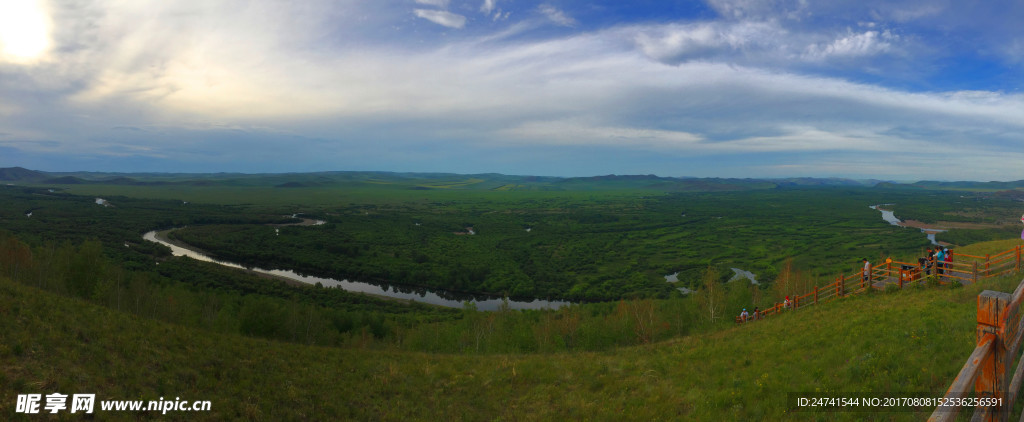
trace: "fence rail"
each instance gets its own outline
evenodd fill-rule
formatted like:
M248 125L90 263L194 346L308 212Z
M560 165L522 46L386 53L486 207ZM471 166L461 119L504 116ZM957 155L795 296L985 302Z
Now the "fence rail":
M946 392L944 404L936 408L928 420L936 422L955 420L960 410L959 406L951 405L970 394L972 383L974 398L986 400L986 405L976 406L971 420L990 421L1008 421L1024 377L1024 366L1019 361L1011 377L1010 371L1019 353L1024 335L1024 315L1019 311L1024 295L1024 279L1011 294L986 290L978 296L977 314L976 347Z
M934 410L928 421L940 422L955 420L960 410L956 404L973 393L975 399L985 399L989 405L975 407L972 421L1007 421L1024 379L1024 366L1018 358L1024 338L1024 312L1019 312L1024 298L1024 279L1011 294L986 290L978 296L976 342L976 347L948 389L943 404ZM973 282L1022 270L1022 247L1018 246L995 255L978 256L954 253L953 261L927 268L918 263L908 263L889 260L885 263L870 267L866 281L862 271L847 275L839 275L833 282L801 295L795 295L790 303L778 303L745 319L737 316L736 323L742 323L778 315L788 309L796 309L874 290L882 290L892 284L902 289L906 284L917 283L932 274L942 285L956 281ZM1010 372L1017 361L1016 369Z
M939 283L946 284L955 282L974 283L981 279L999 276L1021 270L1022 247L1018 246L997 254L981 256L953 253L953 262L935 262L933 266L926 267L920 263L909 263L890 260L869 268L870 279L865 280L862 269L847 275L838 275L832 283L814 288L814 290L800 295L794 295L790 303L776 303L771 307L758 311L744 319L741 315L735 318L735 323L745 323L778 315L785 311L874 290L883 290L891 284L901 289L908 284L919 283L929 276L935 276Z

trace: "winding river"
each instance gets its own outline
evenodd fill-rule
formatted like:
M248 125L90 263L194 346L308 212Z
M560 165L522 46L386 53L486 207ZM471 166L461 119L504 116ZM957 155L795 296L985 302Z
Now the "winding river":
M502 298L475 295L462 299L455 299L451 297L466 296L461 294L452 294L443 291L416 287L384 286L363 282L325 278L303 275L290 270L251 268L247 268L239 264L214 259L186 245L170 243L165 234L176 229L158 231L151 231L144 234L143 239L161 244L170 248L174 256L184 256L229 267L250 270L255 272L284 278L312 285L319 283L325 287L338 288L353 292L360 292L368 294L455 308L462 308L467 301L473 303L479 311L497 311L502 305ZM556 309L570 304L570 302L541 300L527 301L508 300L509 308L514 309Z
M894 211L885 210L878 207L889 205L894 205L892 204L880 204L871 206L870 208L881 212L883 220L895 226L906 227L901 220L894 216ZM936 240L935 236L937 233L946 231L947 230L931 229L921 229L921 232L926 234L926 236L932 245L940 245Z
M474 304L478 310L489 311L499 310L503 302L502 298L474 295L461 299L453 298L467 295L449 293L444 291L417 287L385 286L364 282L334 279L303 275L291 270L252 268L247 268L240 264L214 259L186 245L172 243L167 240L166 233L178 229L172 229L159 232L154 230L144 234L142 239L161 244L170 248L174 256L184 256L233 268L243 269L313 285L318 283L325 287L342 289L353 292L357 292L448 307L461 308L467 301ZM554 309L572 304L570 302L541 300L525 301L508 300L509 308L514 309ZM887 204L869 206L881 212L883 219L893 225L904 227L901 220L895 217L894 212L878 208ZM732 279L747 278L756 284L756 279L752 273L734 268L735 275ZM935 239L935 233L943 230L922 230L933 244L938 244ZM305 221L300 225L319 225L325 222L318 220ZM665 277L667 282L677 282L676 273ZM689 293L688 289L680 288L684 294ZM297 214L292 218L299 218Z

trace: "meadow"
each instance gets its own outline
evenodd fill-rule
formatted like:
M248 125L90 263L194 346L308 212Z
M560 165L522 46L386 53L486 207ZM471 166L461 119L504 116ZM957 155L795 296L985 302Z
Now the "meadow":
M766 186L751 181L742 190L713 183L714 191L659 191L644 177L570 183L572 190L546 179L531 185L503 179L443 177L401 180L371 174L361 180L315 187L273 187L312 183L276 178L162 185L98 184L11 186L1 189L0 219L12 255L31 255L36 273L9 274L50 291L85 298L125 311L125 297L134 297L134 313L184 325L300 343L342 345L371 341L390 347L436 352L522 352L572 350L604 350L715 330L743 307L765 307L857 269L861 256L878 262L888 257L907 260L922 254L927 241L919 231L888 225L868 205L887 202L904 218L921 203L941 214L1002 215L1014 205L1010 201L982 193L970 199L963 193L849 186ZM299 286L184 258L173 258L165 247L139 239L144 231L176 227L171 236L220 258L250 266L293 269L304 273L440 291L456 297L485 294L516 299L561 298L583 303L557 312L543 311L480 313L470 307L457 310L396 302L333 289ZM720 284L732 278L732 267L753 271L762 284L728 283L721 291L719 316L708 320L695 299L680 294L679 287L703 292L710 278ZM327 221L319 226L288 226L294 213ZM680 281L671 284L663 277L674 272ZM112 206L97 205L99 194ZM154 306L163 301L177 306Z
M821 274L833 274L855 267L860 257L909 253L922 249L928 242L920 235L884 224L868 206L882 197L866 190L788 190L705 193L652 194L642 191L595 194L531 195L496 198L465 191L458 198L448 192L440 198L414 199L391 205L361 204L316 208L307 213L329 223L323 226L282 228L279 233L261 225L197 225L172 233L175 238L228 261L267 268L290 268L337 279L350 278L521 298L548 298L595 301L634 297L669 297L677 287L693 288L692 282L708 264L719 267L725 278L734 266L753 272L766 282L773 280L785 259L796 258L798 267L810 264ZM665 284L664 275L679 272L680 285Z
M982 288L1011 291L1020 280L1015 276L957 289L920 287L898 292L855 297L752 324L609 351L456 355L360 347L332 348L282 343L137 318L78 299L59 296L0 277L0 306L7 322L0 335L0 410L12 420L29 420L23 415L13 413L14 395L30 392L95 393L98 399L153 399L173 395L189 400L211 400L212 412L168 414L171 420L282 419L409 420L548 420L557 419L636 420L682 419L697 420L743 419L756 420L919 420L931 413L930 407L890 413L795 413L786 403L788 392L928 392L942 394L974 346L975 297ZM101 415L108 420L134 420L141 415L126 412Z
M448 176L400 182L386 176L313 187L311 180L259 180L161 185L96 184L0 186L0 310L6 318L0 334L0 396L40 391L96 392L110 399L153 399L161 395L181 394L214 401L214 413L175 418L279 420L300 418L367 419L640 419L863 419L864 414L790 414L784 392L893 391L943 391L973 346L974 297L981 288L1013 289L1018 275L959 288L917 286L903 291L850 298L746 326L734 326L731 318L744 307L770 306L786 295L831 282L832 275L856 269L861 257L905 259L919 255L927 242L918 230L889 226L870 205L889 202L901 218L927 219L918 209L940 216L975 215L991 224L1014 212L1014 200L991 194L850 186L768 186L759 182L699 182L663 191L667 182L646 178L576 181L462 178ZM580 303L555 310L479 312L472 304L452 309L309 286L170 255L166 247L140 239L145 231L175 227L179 239L220 257L252 265L285 267L307 272L475 294L572 298ZM1020 243L1001 230L970 232L971 239L1004 238L959 249L961 253L982 254L1002 251ZM762 283L730 282L732 266L754 271ZM920 419L930 408L915 412L867 415L884 420ZM327 221L321 226L288 226L294 213ZM681 281L668 284L663 275L676 272ZM0 411L9 415L13 400L4 399ZM688 296L677 292L682 285L695 290Z

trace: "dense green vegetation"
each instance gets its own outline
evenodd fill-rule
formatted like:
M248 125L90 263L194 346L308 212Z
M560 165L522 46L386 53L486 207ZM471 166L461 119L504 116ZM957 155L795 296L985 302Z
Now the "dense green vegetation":
M2 222L27 240L26 250L39 262L71 262L73 256L85 256L98 267L80 282L79 270L32 275L27 284L90 299L110 307L191 326L303 343L348 344L354 341L421 351L501 353L570 350L603 350L719 329L744 307L770 306L785 295L799 293L831 281L834 274L857 268L859 256L912 256L927 243L919 232L886 225L868 203L912 203L921 193L848 187L765 189L737 192L662 193L637 190L585 192L434 192L385 190L369 202L302 208L309 215L329 221L321 226L274 226L295 221L273 203L228 206L146 198L110 197L111 208L95 204L92 197L84 198L47 189L10 187L0 190L5 197ZM284 267L328 276L441 288L450 291L503 294L521 298L550 297L596 300L628 298L624 301L570 307L557 312L505 310L487 314L402 304L332 289L288 287L286 283L184 258L170 258L162 246L137 240L143 230L189 225L173 232L178 238L225 259L263 267ZM703 291L705 273L717 274L716 282L730 278L732 266L754 271L764 283L759 288L733 282L721 293L716 320L709 320L697 298L679 297L674 288L680 285ZM934 207L964 195L930 192L925 200ZM680 284L666 283L661 275L679 271Z
M788 413L786 392L944 392L974 346L975 298L982 288L1012 291L1020 279L1011 277L959 289L919 288L896 293L856 297L745 326L639 347L620 348L613 351L475 356L430 354L359 348L329 348L272 342L138 318L13 282L0 274L0 306L5 320L0 340L0 412L12 421L31 419L12 412L17 393L96 393L98 400L122 399L153 400L174 395L186 400L211 400L211 413L168 414L169 419L208 420L243 419L422 420L455 419L559 420L568 419L650 420L665 419L730 420L922 420L932 409L898 413ZM104 420L135 420L143 415L127 412L108 412L96 416Z
M106 257L99 241L86 241L77 245L70 243L47 243L33 248L0 229L0 275L53 293L89 300L116 310L191 327L203 328L222 333L235 333L307 344L342 345L371 338L393 337L398 328L461 317L456 310L371 297L338 289L325 289L312 286L289 286L283 281L183 258L168 259L148 271L126 270Z
M937 234L936 238L937 240L957 245L967 245L979 242L1004 239L1021 239L1021 226L1008 226L1007 227L995 229L952 229L947 232Z
M726 313L759 300L763 307L774 299L748 283L730 283L719 301L720 314L712 320L701 314L693 299L680 297L665 301L642 300L569 306L556 311L514 311L505 307L496 312L479 312L469 303L461 310L383 299L336 289L288 285L280 280L186 258L165 259L150 271L126 271L104 257L99 242L49 244L34 248L0 230L0 275L53 293L83 299L127 313L221 333L233 333L305 344L332 345L356 345L436 352L497 353L584 350L607 350L619 346L649 343L694 332L714 330L732 324ZM715 275L706 280L714 285L720 284Z
M100 241L106 255L134 269L148 268L155 258L170 256L168 248L141 239L141 234L149 230L197 224L227 224L293 222L291 218L264 213L240 212L241 208L236 206L185 203L181 201L123 197L106 197L110 206L97 205L95 197L73 195L53 189L37 187L3 186L0 190L0 228L16 233L23 241L36 245L48 242L71 242L78 243L91 239Z
M649 195L642 192L579 196L547 196L501 201L468 193L458 200L425 202L412 200L399 205L354 205L322 209L314 214L329 221L325 226L281 228L279 235L271 228L259 225L218 225L196 226L173 232L173 236L225 260L267 268L291 268L323 276L384 281L466 292L508 295L514 298L565 298L577 300L605 300L636 296L667 297L674 289L662 276L680 271L681 286L689 286L709 263L721 267L724 275L731 266L750 270L766 281L774 279L782 262L793 256L797 266L814 268L822 274L833 274L856 267L859 257L910 253L928 244L922 235L885 224L868 206L891 196L864 189L836 188Z
M917 232L887 226L867 205L892 202L898 217L929 222L946 220L1001 223L1016 217L1014 196L961 191L949 192L885 185L874 188L860 187L849 181L816 179L763 180L658 178L653 176L611 176L567 179L493 175L474 176L343 172L285 175L191 175L35 174L19 171L21 179L75 178L75 184L54 185L56 191L8 186L3 194L14 198L0 207L0 221L28 241L100 238L109 256L133 262L137 270L166 250L137 238L148 229L190 226L171 235L221 258L252 266L286 268L322 276L445 290L451 294L488 294L522 299L539 298L595 301L634 297L670 297L678 286L691 288L707 264L717 266L724 279L735 266L755 273L761 281L772 282L787 259L817 278L855 269L860 257L912 256L928 244ZM958 244L1008 237L1000 229L984 232L942 233L938 239ZM283 216L299 212L330 222L320 227L283 227L278 234L265 224L291 222ZM75 196L64 192L103 194L115 207L89 206L94 196ZM680 284L664 283L664 275L679 272ZM35 209L34 218L19 217Z
M15 394L96 392L99 399L150 399L173 395L214 402L212 414L171 415L181 419L474 419L775 419L806 416L786 413L786 391L944 391L973 346L975 297L982 287L1011 291L1020 279L1016 275L961 288L915 286L904 291L849 298L737 328L731 320L743 307L770 306L787 294L807 291L859 266L860 257L915 257L927 243L920 231L889 226L868 205L890 202L901 219L1000 223L1021 213L1010 197L982 193L843 186L811 187L812 182L669 180L645 176L579 180L447 175L403 180L393 175L211 176L208 184L165 175L162 180L0 187L0 414L12 415ZM228 260L264 267L279 266L316 274L478 293L599 300L554 310L478 312L470 303L462 309L447 309L292 283L171 255L164 246L140 240L143 231L184 226L177 238ZM812 420L921 419L930 409L914 413L805 415ZM971 254L998 253L1020 243L1012 239L958 249ZM754 271L764 284L726 283L732 266ZM947 234L962 241L1005 237L1000 228ZM295 212L328 221L322 226L286 226ZM107 413L102 419L135 419L140 415ZM667 284L661 276L679 271L679 284ZM677 286L694 288L694 295L677 295ZM111 207L94 203L99 191ZM109 177L81 173L66 178Z
M918 191L901 189L892 192L900 192L905 200L893 199L894 204L890 206L898 218L905 220L910 219L930 223L936 223L941 221L1007 225L1019 225L1019 219L1023 207L1021 201L1012 196L960 191Z

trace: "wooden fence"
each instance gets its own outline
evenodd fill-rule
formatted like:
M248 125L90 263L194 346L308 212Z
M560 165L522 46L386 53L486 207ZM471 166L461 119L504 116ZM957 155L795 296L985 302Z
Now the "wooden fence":
M1019 362L1011 377L1010 372L1021 345L1024 323L1019 309L1024 295L1024 279L1012 294L985 290L978 297L977 314L976 347L948 389L941 405L937 407L928 421L951 421L955 419L962 405L974 405L975 410L971 420L990 421L1007 421L1012 410L1024 375L1024 366ZM967 397L973 383L974 397Z
M978 296L977 315L976 347L928 420L938 422L955 420L962 405L975 405L972 421L1007 421L1024 379L1024 365L1017 359L1024 336L1024 313L1020 310L1024 297L1024 279L1011 294L986 290ZM901 288L908 284L922 282L928 275L920 263L909 263L887 260L887 262L870 267L870 277L864 277L862 271L849 275L839 275L833 283L815 288L811 292L793 297L788 308L795 309L873 290L883 290L891 284ZM944 285L955 282L971 283L1021 270L1023 247L1019 246L995 255L978 256L954 253L952 262L931 268L931 276ZM760 311L744 320L737 316L736 323L750 322L780 314L787 309L786 304L776 303L773 307ZM1011 372L1015 361L1016 369Z
M783 312L830 301L839 298L875 290L883 290L891 285L901 288L908 284L923 282L929 276L920 262L910 263L888 260L886 262L870 267L870 277L864 277L861 269L851 275L840 275L830 284L819 286L804 294L792 297L790 304L776 303L770 308L760 310L744 319L738 315L735 319L736 323L750 322L778 315ZM1021 259L1022 247L1018 246L998 254L981 256L953 253L952 263L938 262L930 270L931 274L940 284L949 284L954 282L973 283L981 279L999 276L1021 270Z

